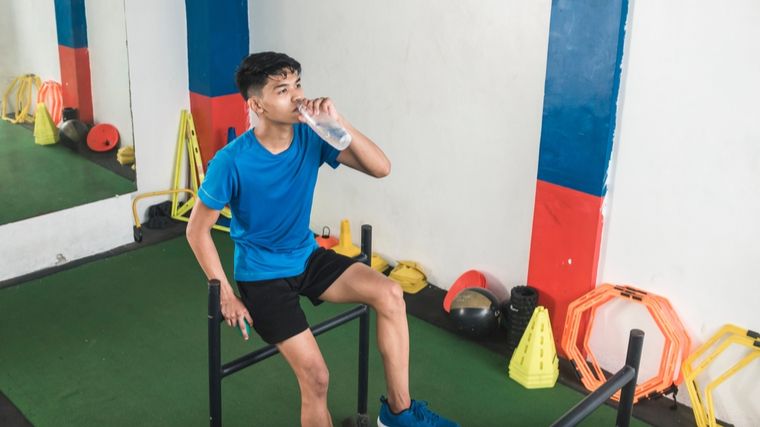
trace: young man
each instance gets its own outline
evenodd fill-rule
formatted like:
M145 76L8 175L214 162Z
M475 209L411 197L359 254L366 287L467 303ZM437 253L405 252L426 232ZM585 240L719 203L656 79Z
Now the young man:
M389 398L382 397L378 425L389 427L416 426L457 426L427 409L425 403L410 399L408 381L409 338L403 293L399 285L363 264L318 246L309 227L313 196L319 167L325 162L334 168L342 164L374 177L384 177L390 173L390 162L379 148L344 119L329 98L306 99L300 81L301 64L284 54L265 52L246 56L235 75L235 83L252 111L258 115L261 123L220 150L210 163L187 228L187 238L207 277L221 280L221 310L229 326L236 327L246 320L267 343L276 345L296 374L301 390L301 425L306 426L332 426L327 406L328 370L300 306L299 295L306 295L315 306L323 302L368 304L377 311L377 345L382 356ZM227 203L233 212L230 234L235 243L234 275L241 298L236 296L223 270L209 231ZM342 124L353 137L348 149L338 151L322 140L306 124L297 109L302 102L311 114L328 114Z

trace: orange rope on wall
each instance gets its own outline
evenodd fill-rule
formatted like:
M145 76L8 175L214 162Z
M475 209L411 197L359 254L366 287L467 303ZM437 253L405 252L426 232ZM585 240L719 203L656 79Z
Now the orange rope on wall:
M683 374L680 369L681 363L687 359L691 341L682 324L675 313L671 304L666 298L628 286L616 286L609 284L603 284L570 304L568 308L567 317L561 344L563 349L574 367L579 378L589 391L594 391L607 381L589 346L589 341L596 311L602 305L617 298L644 305L664 335L665 339L658 375L636 386L634 399L638 402L650 399L672 391L674 387L683 381ZM578 347L578 338L582 316L588 311L588 330L582 341L582 349ZM618 402L620 398L619 390L612 398ZM588 363L583 354L588 354Z

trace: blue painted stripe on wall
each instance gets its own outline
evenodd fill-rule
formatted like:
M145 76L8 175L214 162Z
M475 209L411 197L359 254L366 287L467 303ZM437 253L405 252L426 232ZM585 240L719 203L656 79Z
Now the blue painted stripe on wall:
M75 49L88 47L86 18L85 11L85 0L55 0L55 8L58 44Z
M613 140L623 47L629 0L552 0L552 6L542 128L539 158L538 179L597 196L606 195L606 180Z
M209 97L215 97L237 93L233 78L236 68L249 51L248 0L186 0L187 28L190 91Z

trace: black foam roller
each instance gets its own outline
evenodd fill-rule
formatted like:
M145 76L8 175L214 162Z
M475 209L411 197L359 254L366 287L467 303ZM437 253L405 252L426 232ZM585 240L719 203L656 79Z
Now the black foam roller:
M513 288L512 287L509 308L507 312L507 331L507 348L512 351L517 347L538 303L538 292L535 288L528 286L518 286Z

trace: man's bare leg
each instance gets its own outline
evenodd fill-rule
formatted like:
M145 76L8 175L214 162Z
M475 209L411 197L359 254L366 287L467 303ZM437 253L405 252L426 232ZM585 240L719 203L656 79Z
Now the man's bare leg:
M403 291L399 285L382 274L363 264L357 263L348 268L319 298L325 301L339 303L361 303L369 305L377 311L377 342L383 361L388 392L388 401L391 411L397 413L409 408L411 404L409 388L409 335Z
M276 345L295 373L298 380L301 392L301 426L306 427L332 427L332 421L327 406L327 394L329 379L329 373L315 339L310 330L307 330Z

